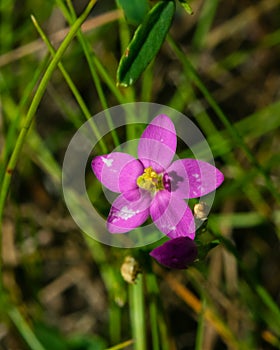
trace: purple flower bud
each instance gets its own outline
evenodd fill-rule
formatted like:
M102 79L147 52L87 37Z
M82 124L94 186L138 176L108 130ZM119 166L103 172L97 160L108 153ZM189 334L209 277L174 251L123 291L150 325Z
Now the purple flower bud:
M167 267L177 269L186 269L188 265L189 265L194 261L197 256L198 252L196 245L193 240L188 237L180 237L169 240L160 246L154 249L149 254L161 264Z

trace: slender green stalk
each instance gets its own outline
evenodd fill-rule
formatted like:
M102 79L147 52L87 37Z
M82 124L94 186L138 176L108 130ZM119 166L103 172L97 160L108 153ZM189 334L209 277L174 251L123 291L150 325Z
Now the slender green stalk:
M90 50L91 58L96 69L99 74L119 103L123 103L127 102L127 98L123 96L119 89L118 89L114 80L108 73L98 58L92 50ZM73 22L72 21L72 18L66 6L63 1L59 0L56 0L58 4L58 5L69 23Z
M109 293L111 294L111 299L109 309L109 332L110 340L112 344L117 343L121 340L121 309L115 302L113 293Z
M94 83L101 105L107 118L108 124L111 130L111 133L115 146L118 146L120 143L119 139L111 118L110 113L108 110L108 105L107 100L102 87L101 82L97 73L94 63L92 59L92 51L90 46L88 42L84 37L80 29L77 34L78 39L83 49ZM70 21L73 22L76 18L76 14L73 6L71 0L67 0L68 7L69 7L72 20Z
M87 120L91 120L91 114L86 105L82 97L68 73L61 62L58 63L58 68L59 68L68 85L76 99L84 114ZM32 20L36 29L41 37L44 41L48 49L54 58L56 52L54 48L46 35L35 18L32 15ZM107 153L108 151L107 147L105 143L102 139L98 129L96 125L92 121L91 126L93 131L96 136L100 141L100 145L104 153Z
M13 6L13 2L11 1L2 1L1 4L1 16L0 25L1 41L0 52L1 54L10 50L12 46L13 42L13 24L14 20L13 11L14 11Z
M106 349L107 350L117 350L124 349L131 345L132 343L133 345L133 340L128 340L124 342L114 346Z
M120 18L118 19L119 29L120 47L121 52L124 52L129 43L131 38L130 33L130 32L128 29L128 25L126 20L124 19L126 18ZM123 9L119 6L118 5L118 1L116 2L119 9L121 10Z
M154 59L148 66L144 73L143 74L141 90L141 101L146 102L150 102L152 97L152 91L154 76L154 61L155 63Z
M146 326L145 315L144 296L143 283L143 276L144 275L140 274L137 279L137 283L129 285L129 295L130 311L130 315L132 327L132 331L134 342L134 350L146 350L146 334L145 330Z
M130 30L127 22L124 18L120 18L118 21L119 27L119 36L120 40L121 52L124 52L130 41ZM136 126L127 124L126 127L126 136L127 140L132 140L136 139L135 131L135 127ZM135 101L135 93L134 88L135 87L131 86L128 89L127 87L125 91L127 99L127 100L132 102ZM130 147L128 143L128 152Z
M170 348L175 348L173 345L173 340L169 337L168 328L166 321L163 314L163 310L160 310L161 313L160 314L158 317L158 322L160 334L161 344L161 349L164 350L170 350Z
M110 340L112 344L120 342L121 336L121 317L122 311L121 307L117 304L116 300L118 300L120 304L124 303L125 297L125 291L121 282L121 277L119 271L116 271L116 267L112 264L111 264L106 251L103 245L97 242L90 237L84 233L84 238L89 248L93 258L99 266L101 275L106 287L108 292L109 308L108 306L109 314L109 328Z
M31 350L45 350L45 349L39 341L25 320L20 313L17 308L14 307L8 311L8 314L10 318L28 345Z
M119 28L120 48L122 53L125 52L126 49L129 43L131 38L130 29L128 24L126 20L123 17L118 20ZM135 87L131 86L127 88L126 87L125 91L127 99L127 102L134 102L135 100L135 93L134 88Z
M115 81L108 73L94 52L92 52L92 59L95 66L99 74L103 80L107 85L109 89L115 97L120 104L125 103L131 101L125 96L123 96L123 95L117 87Z
M206 302L205 297L204 299L202 295L203 301L202 306L203 310L201 314L199 315L198 320L198 324L196 337L195 350L203 350L203 338L204 332L205 320L203 316L203 314L205 310Z
M200 49L204 46L206 36L210 28L214 18L217 8L219 1L220 0L208 0L204 2L200 17L198 21L197 28L194 34L192 42L194 48Z
M124 102L134 101L134 92L133 87L126 89L126 98L121 94L115 83L112 79L108 74L96 55L91 48L88 42L80 31L77 35L87 60L88 64L102 107L105 111L105 112L109 126L111 129L112 136L115 146L119 145L119 139L112 122L108 111L107 110L108 106L101 84L97 71L100 75L111 91L120 103L126 103ZM70 14L67 10L64 4L61 0L57 0L58 3L65 16L71 24L72 19L76 16L74 11L73 6L70 0L66 1L70 10ZM127 131L127 138L131 140L135 139L135 130L134 126L127 125L126 129ZM124 31L129 32L128 28L125 22L121 19L123 25L121 30L122 34L122 37L126 37L127 40L129 36L125 36Z
M177 45L173 39L169 35L168 42L170 46L183 65L184 68L188 75L202 93L220 120L226 128L236 143L244 152L248 159L251 163L265 179L267 187L276 200L280 203L280 196L279 191L275 187L269 176L261 166L249 148L232 123L228 119L199 77L191 63L186 56Z
M7 134L4 147L1 153L0 158L2 164L0 164L0 184L4 176L6 163L13 147L16 136L17 131L19 127L21 114L23 109L27 104L30 97L38 81L38 80L42 73L46 68L49 58L46 56L44 60L42 60L39 66L35 71L31 80L28 84L24 91L23 95L18 106L16 114L14 118L11 122L8 131L7 129Z
M16 165L22 148L36 112L40 102L43 96L46 89L48 83L52 75L62 56L66 50L75 35L95 4L97 0L91 0L82 14L75 22L67 35L64 40L61 44L54 57L50 63L40 83L32 101L26 116L25 121L18 138L14 149L9 161L4 177L1 189L0 196L0 222L3 214L4 206L8 191L11 180L11 177Z
M256 292L266 307L270 310L272 315L273 315L273 319L276 324L280 325L280 309L276 302L275 302L271 296L266 290L265 288L260 285L255 285L256 289Z
M156 279L156 277L154 273L147 273L147 287L149 295L149 300L150 322L151 330L152 342L152 346L153 350L157 350L161 349L160 344L159 334L158 323L158 316L159 318L157 307L157 301L156 299L158 295L158 289Z
M168 350L172 347L171 340L169 336L166 321L164 315L164 311L161 304L160 299L160 292L157 277L154 272L147 273L147 290L149 295L150 307L150 317L151 331L153 350L161 349L162 350Z

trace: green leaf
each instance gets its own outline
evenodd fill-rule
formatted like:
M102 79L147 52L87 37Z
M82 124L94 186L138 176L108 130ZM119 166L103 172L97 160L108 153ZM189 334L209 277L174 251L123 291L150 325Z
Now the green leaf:
M143 22L144 19L149 9L149 7L148 0L117 0L118 5L123 9L127 22L136 25L138 25Z
M149 12L145 18L144 22L138 27L130 43L120 61L117 73L117 84L126 87L133 84L145 69L150 62L157 54L162 44L171 25L175 10L175 0L165 0L157 3Z

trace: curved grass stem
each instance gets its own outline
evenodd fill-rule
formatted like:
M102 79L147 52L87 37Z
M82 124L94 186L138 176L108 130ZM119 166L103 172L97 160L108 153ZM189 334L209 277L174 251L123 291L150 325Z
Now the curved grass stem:
M61 62L58 63L58 68L59 68L64 78L76 99L76 100L82 111L86 119L89 120L91 119L91 114L86 105L81 95L78 90L67 71L66 70ZM48 38L43 31L36 19L32 15L32 20L36 29L41 37L45 43L49 51L52 55L54 57L56 52L54 48ZM107 147L104 141L103 141L98 129L94 122L91 123L92 130L95 135L100 141L100 145L104 153L107 153L108 151Z
M26 116L25 121L15 145L13 152L8 163L1 188L0 197L0 222L2 217L6 198L8 193L9 188L12 174L16 166L21 151L31 125L40 102L42 98L47 87L47 85L53 73L61 59L64 53L84 21L85 20L95 4L97 0L91 0L82 14L75 22L73 25L51 61L45 73L40 82L37 90L32 101ZM0 233L2 229L0 225Z

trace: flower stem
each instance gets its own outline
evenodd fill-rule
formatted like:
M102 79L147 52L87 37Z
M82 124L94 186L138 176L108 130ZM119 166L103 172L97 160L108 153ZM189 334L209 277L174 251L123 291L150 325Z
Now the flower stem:
M149 304L150 320L151 330L152 340L152 344L153 350L159 350L160 348L159 332L158 325L158 319L157 300L156 300L158 293L158 288L157 284L156 277L153 273L148 273L147 276L147 287L149 295Z
M129 285L129 291L130 311L130 315L132 327L132 333L134 341L134 350L146 350L146 336L145 327L146 323L145 318L144 293L143 286L143 275L140 273L135 284Z

